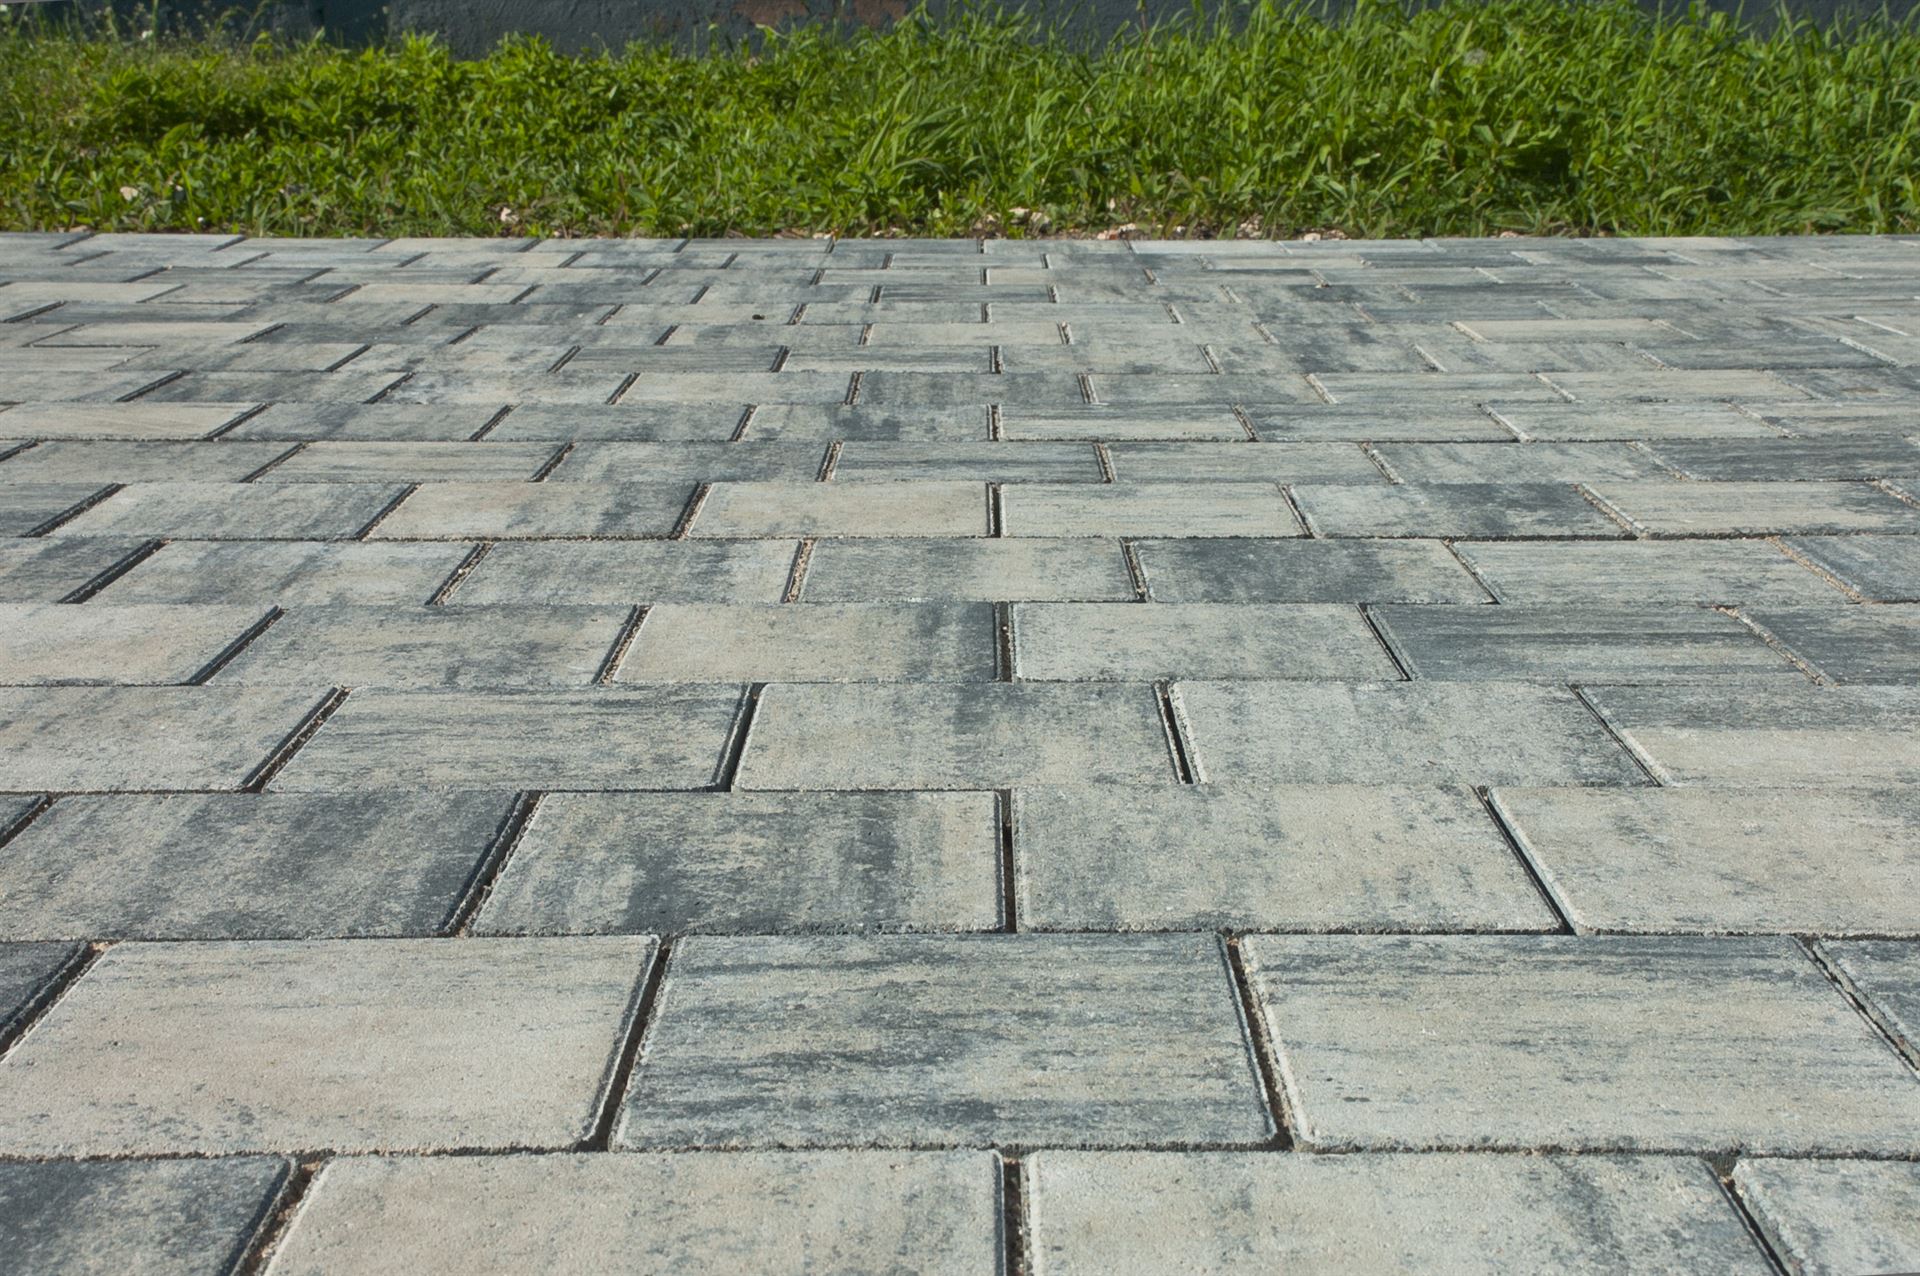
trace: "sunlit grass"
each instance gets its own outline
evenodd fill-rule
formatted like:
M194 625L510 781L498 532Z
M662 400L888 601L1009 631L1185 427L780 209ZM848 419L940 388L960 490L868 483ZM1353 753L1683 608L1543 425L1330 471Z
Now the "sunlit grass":
M1144 233L1283 234L1326 228L1364 236L1559 231L1682 234L1913 230L1920 226L1920 30L1878 22L1829 31L1790 23L1756 35L1718 17L1650 18L1627 2L1457 1L1414 16L1378 3L1339 23L1264 8L1233 29L1159 31L1086 51L1007 17L979 16L850 36L811 31L696 57L638 45L615 57L567 58L534 41L507 43L483 61L459 61L424 40L378 49L94 39L0 25L0 228L227 230L272 234L680 234L1092 232L1132 222Z

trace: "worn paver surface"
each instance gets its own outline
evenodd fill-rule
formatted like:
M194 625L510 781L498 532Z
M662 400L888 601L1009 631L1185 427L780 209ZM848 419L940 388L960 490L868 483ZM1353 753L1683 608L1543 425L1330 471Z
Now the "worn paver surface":
M294 240L57 233L0 241L0 1272L616 1272L1874 1272L1920 1264L1920 238L1231 242Z

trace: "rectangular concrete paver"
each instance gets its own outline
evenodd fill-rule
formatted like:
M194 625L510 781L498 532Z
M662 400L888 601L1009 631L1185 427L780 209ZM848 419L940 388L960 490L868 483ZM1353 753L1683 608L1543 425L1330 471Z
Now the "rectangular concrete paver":
M822 540L814 544L806 565L799 598L809 603L934 600L1013 601L1040 599L1066 601L1130 601L1137 593L1122 545L1116 540L1009 538L956 540Z
M0 1032L10 1037L17 1026L28 1017L50 990L59 976L72 967L86 950L78 943L38 942L34 943L0 943Z
M1383 486L1302 485L1291 492L1314 535L1331 537L1604 538L1626 536L1626 531L1583 497L1572 483L1459 484Z
M101 539L44 538L0 540L0 603L57 603L111 572L143 548L144 543L136 539L105 538Z
M648 609L614 678L620 683L695 681L992 681L998 665L994 609L984 603L940 603L741 605L666 603Z
M18 1155L111 1155L321 1149L379 1151L474 1147L566 1147L590 1133L655 944L649 937L581 937L561 939L294 941L280 943L124 945L104 954L0 1065L0 1149ZM469 992L483 983L489 1013L477 1013Z
M1731 1180L1770 1244L1799 1276L1835 1276L1920 1269L1920 1166L1905 1162L1837 1161L1761 1158L1742 1160L1734 1168Z
M1730 482L1696 483L1648 482L1622 483L1604 482L1591 485L1595 498L1640 533L1655 537L1802 535L1871 532L1920 533L1920 510L1882 489L1864 482Z
M1002 494L1006 535L1013 537L1291 537L1303 534L1278 485L1259 483L1218 483L1196 489L1186 485L1140 483L1108 486L1024 484L1007 487Z
M269 616L265 608L244 606L93 605L89 607L0 604L0 685L83 684L141 685L190 682Z
M1140 541L1135 548L1150 596L1157 601L1180 603L1482 603L1490 597L1460 562L1435 540L1348 540L1170 539Z
M1464 681L1542 681L1559 683L1619 680L1699 682L1780 678L1804 682L1800 669L1735 617L1703 607L1576 607L1507 605L1484 608L1385 606L1371 613L1399 660L1413 678Z
M1762 540L1700 541L1678 542L1560 542L1464 541L1452 547L1503 604L1562 604L1638 606L1655 603L1825 605L1839 600L1832 585L1769 542Z
M1869 1015L1916 1065L1920 1067L1920 943L1876 940L1821 941L1818 948Z
M1773 638L1825 678L1835 683L1871 683L1909 685L1920 681L1920 606L1876 606L1866 607L1779 610L1762 607L1752 610L1752 619Z
M356 538L407 491L403 486L388 484L248 484L189 482L155 482L127 486L57 529L57 535L158 537L187 540L346 540Z
M1920 536L1864 535L1791 538L1784 543L1793 551L1804 556L1822 571L1831 574L1842 586L1873 602L1920 602Z
M715 483L700 506L688 533L696 537L839 536L860 537L941 536L982 536L988 532L987 488L982 482L930 481L910 485L874 484Z
M1086 936L695 938L676 946L615 1135L619 1147L1060 1144L1259 1143L1271 1131L1221 943L1214 936Z
M1011 609L1015 676L1031 680L1146 680L1184 676L1227 679L1393 678L1398 671L1357 608L1326 605L1282 605L1025 603Z
M182 604L249 603L296 605L347 604L412 607L426 603L460 565L471 549L461 545L288 542L171 541L106 585L99 595L101 604L174 603Z
M372 533L375 538L452 540L566 537L632 538L666 536L678 526L693 490L685 484L623 483L570 484L434 482L423 485L409 495Z
M792 541L691 542L687 541L510 541L493 545L446 600L452 605L503 604L651 604L657 602L779 602L784 595L796 552Z

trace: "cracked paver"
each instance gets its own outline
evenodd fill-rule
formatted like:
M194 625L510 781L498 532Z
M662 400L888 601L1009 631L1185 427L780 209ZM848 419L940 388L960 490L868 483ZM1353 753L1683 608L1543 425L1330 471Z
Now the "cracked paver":
M0 1266L50 1271L471 1273L671 1267L781 1272L1852 1271L1920 1266L1912 1164L1920 1145L1920 384L1910 366L1920 239L1903 237L1350 241L300 240L66 232L0 241Z

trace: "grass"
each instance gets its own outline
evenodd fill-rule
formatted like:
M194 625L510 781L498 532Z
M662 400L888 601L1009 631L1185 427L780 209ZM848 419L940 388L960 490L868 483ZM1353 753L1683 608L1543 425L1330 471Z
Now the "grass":
M424 39L359 52L326 45L95 39L0 19L0 229L235 230L260 234L595 235L1091 233L1130 223L1145 233L1282 235L1327 228L1358 236L1526 233L1743 234L1920 230L1920 28L1880 20L1827 30L1785 22L1760 35L1718 16L1648 17L1626 1L1454 0L1418 15L1372 0L1336 24L1300 10L1255 9L1236 27L1164 29L1083 50L1010 17L978 14L851 35L811 30L693 57L649 45L591 59L560 56L536 40L507 42L483 60L459 61Z

